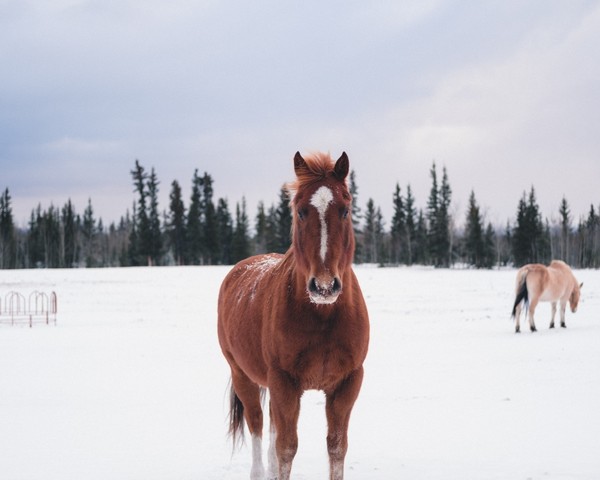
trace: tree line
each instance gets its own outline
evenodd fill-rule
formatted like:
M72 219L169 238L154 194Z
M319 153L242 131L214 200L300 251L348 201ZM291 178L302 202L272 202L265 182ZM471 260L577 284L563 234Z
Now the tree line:
M154 168L148 172L137 159L131 173L135 196L131 211L107 227L95 216L91 199L81 215L69 199L61 209L51 205L43 210L40 204L32 211L27 228L17 228L14 222L10 192L7 187L0 197L0 268L62 268L161 265L228 265L254 254L286 251L290 245L292 216L286 191L281 187L277 202L267 207L261 200L257 207L252 228L244 197L232 207L226 198L214 198L214 180L209 173L194 170L191 194L186 206L179 181L171 182L168 209L160 211L158 198L160 184ZM380 209L370 197L362 209L355 171L351 172L349 181L353 202L352 217L356 238L355 263L374 263L380 265L430 265L436 267L459 265L481 268L548 262L553 259L562 259L576 268L600 268L600 210L591 205L588 214L575 220L566 198L562 198L557 221L542 217L533 186L519 198L514 221L499 229L486 221L476 200L475 191L471 192L464 222L450 214L452 191L446 167L439 173L435 161L430 168L431 187L425 208L418 208L409 183L404 190L397 183L391 197L393 215L388 229Z

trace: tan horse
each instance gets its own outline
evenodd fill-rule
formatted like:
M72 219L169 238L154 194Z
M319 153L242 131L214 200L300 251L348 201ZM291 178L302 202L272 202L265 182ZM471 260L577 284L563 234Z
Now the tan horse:
M300 400L305 390L315 389L324 391L326 397L327 445L330 462L330 480L342 480L348 443L348 428L351 411L360 390L363 377L363 364L368 350L369 334L368 312L352 264L355 245L351 215L351 198L346 180L350 163L345 152L335 164L329 155L319 154L304 159L298 152L293 160L297 180L287 187L292 195L291 208L293 213L292 244L285 255L270 254L252 257L237 264L226 277L220 290L218 308L218 336L223 353L231 367L232 383L230 415L230 430L234 441L242 436L245 419L252 436L253 459L250 478L257 479L289 479L293 460L298 447L297 425L300 411ZM270 392L271 445L268 452L268 473L264 468L262 460L263 413L261 406L261 393L266 387Z
M528 264L518 270L516 282L516 297L512 313L516 323L515 331L520 333L520 317L522 306L524 304L526 315L528 310L530 328L532 332L537 331L534 320L535 310L539 302L551 302L552 310L550 328L554 328L554 321L558 303L560 300L561 314L561 327L566 328L565 317L566 304L568 300L572 313L576 312L580 296L580 290L583 285L578 283L570 268L564 261L555 260L547 267L541 264Z

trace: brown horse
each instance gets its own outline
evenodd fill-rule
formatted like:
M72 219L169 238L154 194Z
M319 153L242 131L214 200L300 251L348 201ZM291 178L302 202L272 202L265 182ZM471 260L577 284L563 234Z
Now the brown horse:
M352 264L355 244L351 216L351 199L346 180L350 163L345 153L334 163L328 155L316 154L306 158L297 153L293 159L297 180L288 185L293 215L292 244L285 255L273 254L255 256L238 263L222 282L218 304L218 336L223 353L230 365L232 378L230 421L230 431L235 444L242 434L244 417L251 433L253 457L250 479L263 479L265 475L262 459L263 416L260 395L267 387L270 395L271 442L268 458L268 479L288 480L298 446L297 428L301 396L306 389L323 390L326 396L327 444L330 463L330 479L343 479L344 459L348 448L347 432L351 412L363 381L363 364L368 350L369 324L367 309Z
M530 328L532 332L536 331L534 316L538 302L551 302L552 310L550 328L554 328L554 321L558 303L560 300L561 312L561 327L566 328L565 317L566 304L568 300L572 313L576 312L580 297L580 290L583 285L578 283L569 266L563 261L555 260L547 267L540 264L528 264L518 270L516 282L516 297L512 313L516 322L515 331L520 333L520 315L523 304L527 315L528 309Z

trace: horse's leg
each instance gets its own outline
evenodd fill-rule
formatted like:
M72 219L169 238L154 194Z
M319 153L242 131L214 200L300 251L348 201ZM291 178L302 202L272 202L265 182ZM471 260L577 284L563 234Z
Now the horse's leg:
M566 324L565 313L567 304L567 300L561 300L560 306L561 310L560 309L561 319L561 326L562 328L566 328Z
M244 406L244 417L248 426L252 439L252 464L250 476L251 480L264 480L265 474L262 458L262 442L263 416L261 404L261 398L260 387L251 380L240 370L232 371L232 379L234 391Z
M517 305L515 311L515 331L516 333L520 333L520 319L522 307L521 308L522 303L521 303Z
M555 318L557 307L557 302L555 301L551 303L551 318L550 327L551 329L555 327Z
M530 302L528 316L529 314L529 320L530 330L533 332L537 331L535 324L534 316L536 307L537 307L538 302L538 298L533 298Z
M363 368L361 367L354 372L332 392L326 392L326 411L328 424L327 445L330 463L330 480L342 480L344 473L344 461L348 446L348 442L347 433L351 411L355 402L361 387L363 376Z
M276 369L270 369L268 381L271 401L271 413L276 432L276 441L275 445L277 458L278 470L278 480L289 480L293 460L297 451L298 446L297 425L299 416L300 406L301 390L287 373Z
M277 434L273 418L273 412L272 414L271 404L269 405L270 411L270 436L268 454L268 471L267 480L277 480L278 474L278 463L276 449L276 442Z

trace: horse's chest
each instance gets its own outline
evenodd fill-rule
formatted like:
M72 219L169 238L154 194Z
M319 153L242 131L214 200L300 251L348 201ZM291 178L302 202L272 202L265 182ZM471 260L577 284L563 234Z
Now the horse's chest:
M312 342L290 351L287 361L287 369L298 381L304 390L313 389L326 389L337 384L342 380L355 368L353 364L354 360L350 350L343 342L337 342L331 339L321 339L320 341Z

